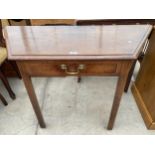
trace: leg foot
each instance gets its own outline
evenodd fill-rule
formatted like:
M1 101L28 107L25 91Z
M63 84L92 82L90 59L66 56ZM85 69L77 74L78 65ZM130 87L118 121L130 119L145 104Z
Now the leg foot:
M0 94L0 98L4 105L7 106L8 104L4 97Z
M80 83L81 81L81 77L78 77L78 78L77 82Z

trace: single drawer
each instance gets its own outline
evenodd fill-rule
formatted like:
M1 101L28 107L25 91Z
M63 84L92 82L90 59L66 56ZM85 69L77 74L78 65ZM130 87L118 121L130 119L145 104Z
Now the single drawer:
M82 60L84 61L25 61L21 62L21 64L28 73L29 74L33 76L74 76L85 75L83 76L92 75L113 75L118 74L120 70L121 62L119 61L86 61Z

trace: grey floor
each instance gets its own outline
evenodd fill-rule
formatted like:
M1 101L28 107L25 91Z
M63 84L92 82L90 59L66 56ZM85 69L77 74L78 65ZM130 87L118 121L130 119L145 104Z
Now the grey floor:
M47 129L41 129L38 124L32 108L22 80L11 78L9 80L11 86L15 93L16 93L17 99L13 101L10 98L2 83L0 83L0 89L5 97L10 104L6 107L0 104L0 134L67 134L124 134L155 134L155 131L147 130L139 112L133 97L130 90L127 94L124 93L113 130L111 131L106 130L107 125L112 104L113 97L117 79L116 77L83 77L81 84L77 83L77 77L68 77L64 78L33 78L33 82L37 95L47 125ZM138 66L137 65L134 75L135 77L138 70Z

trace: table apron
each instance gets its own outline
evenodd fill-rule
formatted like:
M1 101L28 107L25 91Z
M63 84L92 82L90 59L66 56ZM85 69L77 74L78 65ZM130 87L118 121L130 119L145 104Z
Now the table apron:
M49 61L41 60L24 60L22 61L17 61L18 66L21 72L25 72L24 73L29 75L30 76L37 77L37 76L41 77L58 76L113 76L117 75L116 76L120 74L121 67L123 63L128 63L128 61L124 60L112 60L94 61L82 60L72 61L74 60L68 61L70 60L64 61L57 61L47 60ZM65 67L67 68L62 68Z

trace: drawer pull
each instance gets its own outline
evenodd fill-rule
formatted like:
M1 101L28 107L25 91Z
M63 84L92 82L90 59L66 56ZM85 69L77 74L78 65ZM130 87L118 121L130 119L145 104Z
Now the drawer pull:
M76 71L69 71L68 66L65 64L61 64L61 66L60 66L62 70L65 70L65 73L69 75L78 75L80 72L80 70L84 70L85 69L85 65L83 64L79 64L79 66L78 66Z

